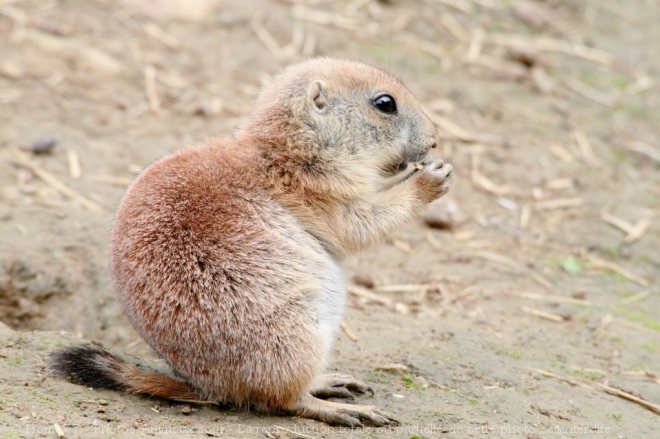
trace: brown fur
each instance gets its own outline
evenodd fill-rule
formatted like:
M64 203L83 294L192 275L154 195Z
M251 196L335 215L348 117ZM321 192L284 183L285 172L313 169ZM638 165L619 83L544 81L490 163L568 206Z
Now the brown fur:
M335 413L341 406L328 406L309 395L311 385L323 369L330 346L320 322L325 322L324 299L333 303L335 290L344 292L334 277L334 265L346 255L370 245L410 218L422 206L446 192L451 178L451 166L427 161L415 167L435 143L436 130L410 92L397 80L379 70L362 64L328 59L317 59L289 68L264 89L252 117L233 140L212 140L199 147L189 148L155 163L130 187L117 214L112 239L112 267L117 291L132 322L152 348L166 360L181 380L191 386L200 399L254 405L333 422L327 413ZM178 383L136 373L130 376L130 391L167 397L183 390ZM371 99L383 91L397 98L398 115L384 115L371 105ZM401 162L409 162L406 169L394 175L391 168ZM343 414L333 421L354 426L349 415ZM386 423L373 413L371 423Z

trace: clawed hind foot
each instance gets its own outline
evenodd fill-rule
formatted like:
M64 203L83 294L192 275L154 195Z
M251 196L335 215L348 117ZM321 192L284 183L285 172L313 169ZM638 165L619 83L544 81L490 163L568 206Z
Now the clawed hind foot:
M347 374L335 373L329 373L317 377L312 384L309 393L313 396L321 399L334 398L341 398L354 399L355 394L373 393L372 389L363 382Z
M305 394L299 401L286 409L289 414L296 416L314 419L333 425L346 426L353 428L361 427L365 425L369 425L379 427L389 425L397 425L400 423L389 415L374 406L356 405L323 400L315 397L310 394Z

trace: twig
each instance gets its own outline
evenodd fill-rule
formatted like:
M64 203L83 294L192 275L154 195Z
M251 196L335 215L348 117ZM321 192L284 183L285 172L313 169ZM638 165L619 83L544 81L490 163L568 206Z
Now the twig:
M100 205L90 200L67 186L54 176L42 168L37 164L28 158L21 152L17 152L17 156L9 159L19 166L27 168L39 178L62 194L72 199L89 210L98 213L106 213L106 209Z
M552 313L524 306L522 306L521 309L522 311L536 316L542 318L552 321L557 322L562 322L565 320L562 316Z
M340 326L341 328L344 332L353 342L357 342L358 340L357 336L355 334L351 329L346 323L344 320L340 321Z

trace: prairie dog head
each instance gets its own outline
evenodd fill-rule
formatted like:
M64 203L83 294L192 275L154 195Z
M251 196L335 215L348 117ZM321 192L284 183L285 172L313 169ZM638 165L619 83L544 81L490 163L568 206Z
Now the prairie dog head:
M353 193L378 189L384 180L402 170L408 163L420 161L437 142L436 128L423 111L420 104L412 94L400 81L381 70L361 63L323 58L312 60L290 67L274 78L258 98L256 111L241 133L265 141L267 153L276 160L289 165L290 171L297 168L300 180L326 180L336 186L351 186Z

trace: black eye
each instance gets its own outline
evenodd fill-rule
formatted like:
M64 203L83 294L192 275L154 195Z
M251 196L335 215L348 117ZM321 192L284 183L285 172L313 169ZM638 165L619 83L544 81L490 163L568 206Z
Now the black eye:
M373 103L381 112L392 114L397 112L396 102L392 96L387 94L383 94L374 99Z

